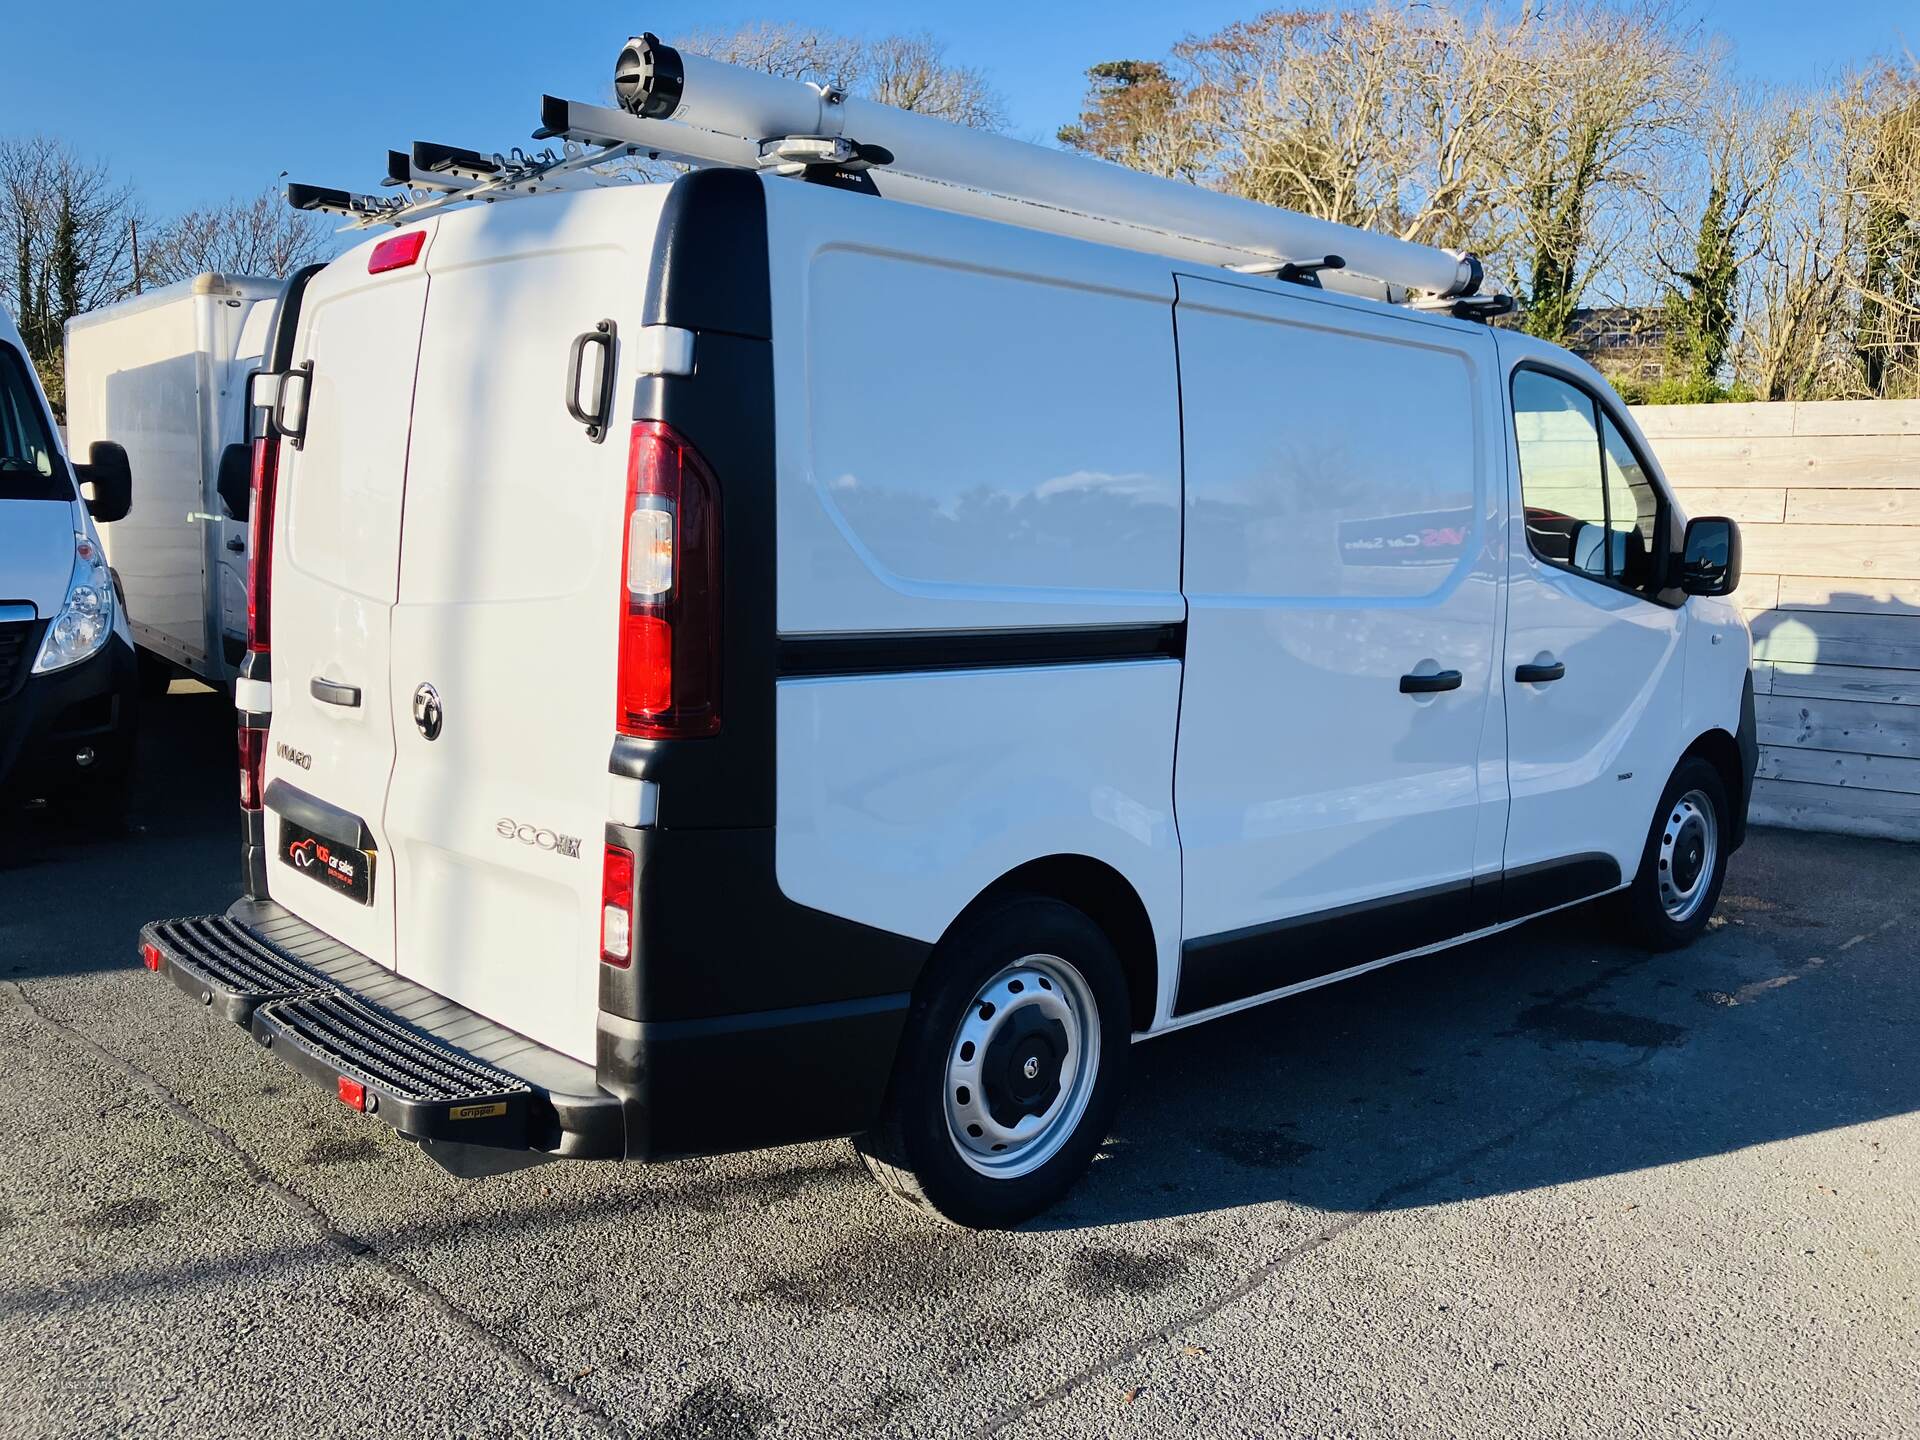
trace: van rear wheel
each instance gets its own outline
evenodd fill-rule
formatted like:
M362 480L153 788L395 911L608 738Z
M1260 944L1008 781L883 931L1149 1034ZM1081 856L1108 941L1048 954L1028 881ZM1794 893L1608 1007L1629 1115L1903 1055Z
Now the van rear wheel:
M959 1225L990 1228L1015 1225L1055 1203L1084 1172L1108 1129L1131 1046L1127 988L1119 958L1104 933L1080 911L1055 900L1023 896L1006 901L962 927L937 949L911 1009L879 1127L855 1141L872 1175L901 1202Z
M1662 951L1684 947L1706 929L1718 900L1727 865L1730 812L1725 786L1717 768L1699 756L1683 759L1667 785L1649 833L1638 872L1626 895L1626 917L1633 936L1648 949Z

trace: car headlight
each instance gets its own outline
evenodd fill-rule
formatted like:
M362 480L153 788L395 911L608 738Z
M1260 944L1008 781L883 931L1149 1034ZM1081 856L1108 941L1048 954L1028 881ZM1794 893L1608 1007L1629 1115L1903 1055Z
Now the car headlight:
M84 534L75 534L75 564L63 606L48 629L33 667L35 674L62 669L87 659L102 650L112 630L114 618L114 595L112 579L100 545Z

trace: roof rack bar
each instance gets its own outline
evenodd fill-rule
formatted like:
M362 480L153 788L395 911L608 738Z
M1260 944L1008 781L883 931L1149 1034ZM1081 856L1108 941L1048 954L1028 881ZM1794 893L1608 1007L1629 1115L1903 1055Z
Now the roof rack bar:
M411 148L411 163L414 169L440 178L477 183L497 178L507 168L499 157L459 147L416 141Z
M298 210L336 214L364 221L394 214L404 207L405 202L397 197L381 197L289 181L284 190L290 207Z
M936 118L845 95L834 87L781 78L674 49L645 32L629 41L615 64L615 93L636 124L619 132L633 142L666 153L694 154L707 163L759 165L764 144L799 138L845 139L867 153L888 153L889 162L871 171L883 195L1151 251L1223 263L1255 261L1302 264L1340 255L1344 272L1386 285L1446 296L1472 295L1482 281L1482 267L1475 257L1293 212L1078 155L961 127ZM1341 271L1319 272L1326 288L1346 288Z
M387 178L381 183L390 187L404 187L419 192L451 192L469 189L477 182L424 170L417 166L409 150L388 150Z
M760 153L758 144L744 138L690 130L684 126L659 124L618 109L543 94L541 102L541 126L532 136L537 140L557 138L591 146L623 146L654 159L697 166L722 165L756 169Z

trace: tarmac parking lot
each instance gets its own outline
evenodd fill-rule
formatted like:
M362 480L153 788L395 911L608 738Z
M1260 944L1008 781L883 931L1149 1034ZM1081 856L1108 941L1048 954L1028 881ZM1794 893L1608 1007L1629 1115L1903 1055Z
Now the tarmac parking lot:
M652 1167L549 1164L487 1181L456 1181L379 1123L350 1113L136 965L133 938L144 919L224 908L239 888L230 708L184 684L149 708L128 833L112 837L46 813L14 819L0 873L0 1435L1094 1436L1917 1435L1920 1418L1920 847L1760 830L1734 859L1716 928L1692 950L1653 958L1618 944L1593 912L1571 913L1139 1048L1130 1098L1092 1175L1052 1215L1016 1234L949 1231L891 1206L842 1142Z

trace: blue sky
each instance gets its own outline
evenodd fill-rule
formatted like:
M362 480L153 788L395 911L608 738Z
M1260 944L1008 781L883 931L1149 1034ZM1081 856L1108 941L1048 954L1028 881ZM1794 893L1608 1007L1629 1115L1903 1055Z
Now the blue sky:
M1268 8L1261 0L1145 4L1145 0L985 0L922 6L841 0L833 4L566 4L512 5L490 0L443 6L424 0L139 4L124 0L16 4L0 26L7 62L0 83L0 135L38 129L61 137L135 181L148 208L159 214L265 188L285 169L296 179L370 189L390 147L421 138L494 151L524 142L536 122L540 92L601 99L621 40L646 27L668 39L693 27L761 17L810 22L857 33L924 28L948 43L950 57L985 70L1006 100L1013 133L1042 141L1076 114L1086 66L1101 59L1159 57L1177 39ZM1875 52L1920 52L1920 9L1894 0L1837 0L1817 8L1798 0L1698 0L1690 12L1732 44L1741 72L1785 85L1811 85Z

